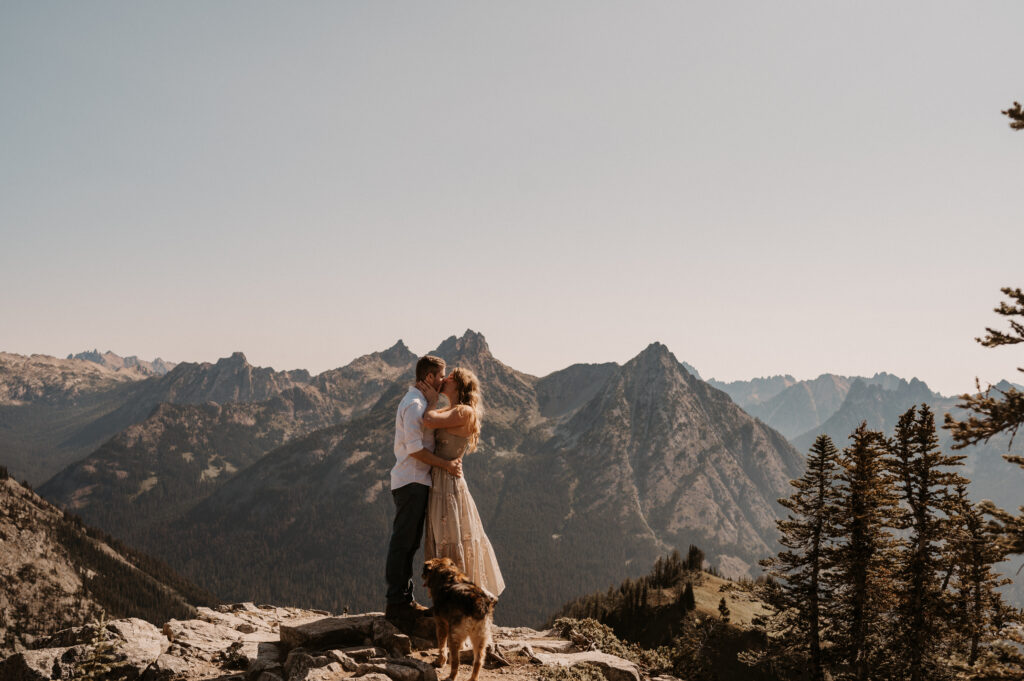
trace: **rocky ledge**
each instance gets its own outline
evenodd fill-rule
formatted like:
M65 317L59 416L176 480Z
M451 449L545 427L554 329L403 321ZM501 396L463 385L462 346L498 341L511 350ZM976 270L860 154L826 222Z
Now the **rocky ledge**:
M198 609L198 619L168 621L161 629L141 619L126 619L64 630L38 641L34 650L17 653L0 662L0 679L7 681L37 681L79 678L137 681L325 681L358 677L363 681L438 681L438 671L431 663L437 654L432 618L421 618L414 630L404 634L378 613L337 616L321 611L256 605L245 603ZM482 670L481 681L536 681L543 666L570 667L586 663L596 666L609 681L641 681L642 670L624 659L593 650L580 650L550 631L495 627L492 635L498 656ZM458 678L468 680L470 667L462 666ZM461 661L471 663L472 650L463 650Z

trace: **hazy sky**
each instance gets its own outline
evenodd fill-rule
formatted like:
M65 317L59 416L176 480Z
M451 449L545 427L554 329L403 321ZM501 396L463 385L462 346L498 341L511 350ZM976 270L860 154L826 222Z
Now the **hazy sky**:
M550 2L5 2L0 9L0 351L63 355L91 348L175 360L212 360L242 349L254 364L321 371L403 339L417 353L469 328L483 332L499 360L538 376L575 362L626 361L656 339L708 376L729 380L783 372L807 379L823 372L917 376L945 394L970 389L974 379L1021 378L1019 349L984 350L972 340L994 323L1000 285L1024 286L1024 132L1013 133L999 111L1024 98L1023 2Z

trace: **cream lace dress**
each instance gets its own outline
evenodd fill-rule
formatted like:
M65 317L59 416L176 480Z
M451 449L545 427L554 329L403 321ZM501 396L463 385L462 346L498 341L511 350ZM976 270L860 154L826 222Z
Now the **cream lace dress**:
M476 584L492 595L496 597L504 590L505 586L493 549L485 533L475 504L470 494L464 477L457 479L442 469L434 467L432 471L432 485L429 497L426 524L425 558L448 557ZM455 460L465 452L470 440L440 429L435 432L435 455L448 460Z

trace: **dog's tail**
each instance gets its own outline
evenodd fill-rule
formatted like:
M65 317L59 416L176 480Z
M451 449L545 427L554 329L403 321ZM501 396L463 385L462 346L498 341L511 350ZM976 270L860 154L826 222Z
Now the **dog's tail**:
M492 616L498 599L485 590L477 587L477 597L473 599L473 616L481 619Z

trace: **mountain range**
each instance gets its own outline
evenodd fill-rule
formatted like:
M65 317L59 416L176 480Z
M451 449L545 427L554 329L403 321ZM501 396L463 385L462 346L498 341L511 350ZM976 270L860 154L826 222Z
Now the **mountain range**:
M387 485L395 407L411 378L415 357L402 343L317 376L252 367L240 353L211 364L181 363L165 374L132 382L127 400L87 425L97 434L128 422L89 453L59 471L39 488L43 495L117 537L157 555L215 593L337 609L377 607L382 596L382 555L392 511ZM728 574L745 575L774 544L775 499L787 492L788 480L799 474L801 457L780 434L752 418L657 342L626 364L575 365L541 378L519 372L493 357L483 335L469 331L440 343L432 353L477 372L485 389L486 417L479 450L466 460L466 474L510 585L501 610L516 621L538 622L581 589L595 589L643 571L664 551L698 542L714 565Z
M0 460L20 476L47 447L73 459L39 488L44 496L132 545L150 551L223 599L283 602L334 610L379 608L383 554L393 508L387 493L395 408L412 377L415 355L401 342L319 375L251 366L240 352L213 363L182 363L157 376L88 361L0 355L0 424L14 423L0 438ZM881 373L871 377L822 376L807 382L784 376L727 383L701 380L699 372L656 342L625 364L577 364L540 378L515 370L494 357L481 334L447 338L432 353L477 372L484 387L486 412L480 448L465 461L466 475L509 585L497 617L521 623L539 623L569 598L643 573L659 554L694 543L704 548L711 565L730 576L756 575L756 561L776 549L775 521L783 511L775 500L790 493L788 481L801 475L804 452L818 432L828 432L841 448L857 423L890 430L898 413L926 401L940 414L956 401L931 392L922 382ZM969 450L965 474L976 477L971 494L1015 507L1014 469L1001 459L1005 441ZM71 407L76 442L96 442L86 453L38 433L40 422ZM12 431L22 442L37 438L35 451L11 446ZM37 409L35 420L10 417ZM17 367L33 367L27 380Z

